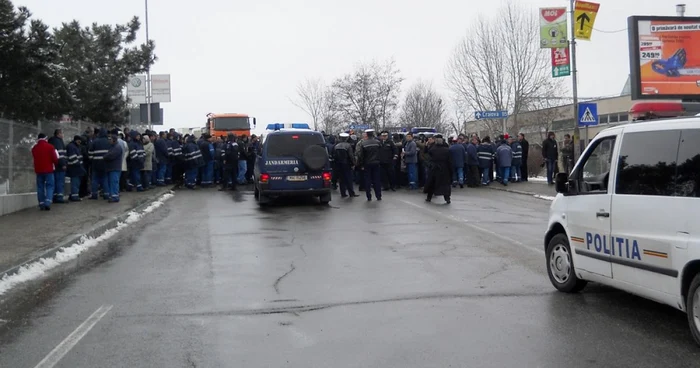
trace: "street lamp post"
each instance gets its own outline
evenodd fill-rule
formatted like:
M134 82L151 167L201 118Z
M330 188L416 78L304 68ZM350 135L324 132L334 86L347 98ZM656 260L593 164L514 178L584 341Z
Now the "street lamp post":
M577 79L576 52L575 23L576 22L575 15L575 0L570 0L571 20L571 38L570 45L571 67L573 102L574 141L576 144L574 150L574 162L576 162L576 154L577 150L576 147L579 147L579 152L583 151L580 144L580 131L578 121L578 102Z
M150 66L151 60L148 61L147 68L146 93L147 115L147 123L149 130L153 129L152 125L151 108L152 96L151 81ZM148 44L149 38L148 10L148 0L144 0L145 2L145 25L146 41Z

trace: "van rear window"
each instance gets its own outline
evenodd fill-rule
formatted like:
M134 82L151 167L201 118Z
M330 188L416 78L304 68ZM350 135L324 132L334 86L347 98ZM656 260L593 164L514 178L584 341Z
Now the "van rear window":
M268 136L266 142L266 152L268 158L290 157L301 157L306 148L313 145L323 145L325 142L322 136L318 134L281 134Z

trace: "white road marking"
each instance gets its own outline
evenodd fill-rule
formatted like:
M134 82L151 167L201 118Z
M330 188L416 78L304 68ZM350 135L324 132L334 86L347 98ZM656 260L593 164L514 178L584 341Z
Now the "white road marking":
M113 307L112 305L103 305L90 316L59 344L40 362L34 368L52 368L101 320Z
M441 212L425 207L403 199L400 199L400 201L412 206L425 210L442 217L462 224L473 229L490 235L498 238L507 242L515 244L521 247L530 251L534 251L541 254L544 254L544 250L535 247L529 246L519 241L487 229L480 226L475 225L468 220L452 215L445 214Z

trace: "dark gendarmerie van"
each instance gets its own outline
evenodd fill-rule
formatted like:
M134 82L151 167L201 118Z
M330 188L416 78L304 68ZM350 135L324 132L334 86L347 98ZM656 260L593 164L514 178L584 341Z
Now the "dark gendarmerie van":
M255 181L255 197L259 204L263 205L278 197L301 196L312 196L319 197L321 204L328 204L331 200L331 168L327 150L325 146L325 140L322 133L306 129L274 130L267 134L262 145L261 155L257 158L254 171Z

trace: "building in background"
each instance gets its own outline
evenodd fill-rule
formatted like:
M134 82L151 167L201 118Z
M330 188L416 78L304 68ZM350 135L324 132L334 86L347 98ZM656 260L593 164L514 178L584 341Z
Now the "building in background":
M195 136L199 137L202 133L203 128L201 127L198 127L194 128L176 128L176 132L177 132L182 135L191 134L195 135Z

